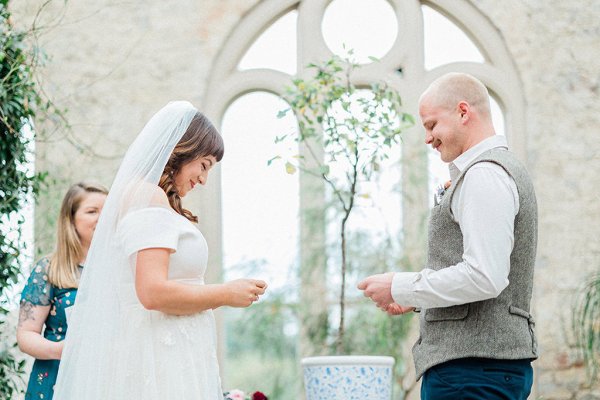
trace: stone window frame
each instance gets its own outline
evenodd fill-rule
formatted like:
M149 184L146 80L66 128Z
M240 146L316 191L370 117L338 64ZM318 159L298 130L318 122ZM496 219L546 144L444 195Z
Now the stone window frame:
M491 20L468 0L387 0L394 9L398 23L398 34L391 50L376 63L366 65L355 77L355 84L363 85L382 80L400 92L407 111L418 117L417 101L420 95L431 82L443 74L454 71L470 73L480 79L487 87L503 111L506 136L511 148L521 160L526 161L525 103L521 80L504 40ZM262 0L245 14L227 38L214 61L208 77L201 107L202 111L219 127L226 110L237 98L252 92L268 92L281 97L292 76L284 72L268 69L237 70L239 62L259 36L282 16L293 10L297 10L297 75L307 75L306 64L329 58L332 54L321 35L321 24L326 8L332 0ZM423 265L423 246L426 236L423 217L428 211L429 190L428 186L427 149L423 142L423 128L418 124L405 135L402 148L403 222L403 246L408 265ZM485 59L484 63L468 62L454 62L426 70L424 66L424 48L422 4L442 14L462 30L477 47ZM213 183L208 187L199 203L202 227L212 234L207 238L210 247L209 264L212 268L207 279L214 280L222 275L221 179L220 167L213 172ZM303 185L311 185L300 176L300 204L320 200L303 198ZM301 258L307 253L315 250L301 240L300 249ZM312 274L313 281L320 276ZM312 232L310 237L314 239L316 233Z

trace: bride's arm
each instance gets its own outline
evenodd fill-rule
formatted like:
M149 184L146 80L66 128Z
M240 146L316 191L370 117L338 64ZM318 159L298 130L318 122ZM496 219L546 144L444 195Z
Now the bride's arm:
M258 280L241 279L221 284L191 285L168 280L168 274L169 258L171 253L169 249L159 248L152 248L139 251L137 255L135 287L138 298L146 309L159 311L169 314L183 315L190 314L226 305L234 307L247 307L254 301L258 300L258 296L263 294L266 288L266 283Z

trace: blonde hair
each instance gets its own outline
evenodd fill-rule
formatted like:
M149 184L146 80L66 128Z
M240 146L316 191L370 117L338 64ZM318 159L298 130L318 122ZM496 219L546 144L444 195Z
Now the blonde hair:
M63 199L57 224L57 239L54 253L50 257L50 261L48 269L48 281L53 285L60 288L78 288L80 274L78 266L82 256L82 246L80 238L75 227L75 214L79 208L85 196L90 193L101 193L107 195L109 190L100 185L80 182L73 185L69 188Z
M170 206L177 212L192 222L198 222L198 218L182 206L181 198L176 189L174 177L178 173L182 166L201 157L210 156L214 156L218 163L222 158L224 153L224 144L220 134L208 119L202 113L197 112L186 131L172 152L167 162L159 182L159 186L166 193Z

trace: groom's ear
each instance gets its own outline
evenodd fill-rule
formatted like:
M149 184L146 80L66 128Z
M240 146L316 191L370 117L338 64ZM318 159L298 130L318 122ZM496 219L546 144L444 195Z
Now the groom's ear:
M471 108L469 104L465 101L460 101L457 107L457 108L461 118L461 122L463 125L467 123L470 119L471 115Z

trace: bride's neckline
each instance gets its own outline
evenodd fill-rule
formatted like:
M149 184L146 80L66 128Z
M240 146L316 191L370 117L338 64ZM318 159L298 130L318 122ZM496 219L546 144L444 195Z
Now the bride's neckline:
M164 209L184 219L189 222L192 226L197 227L197 224L194 223L171 207L159 205L152 205L146 208L153 208Z

